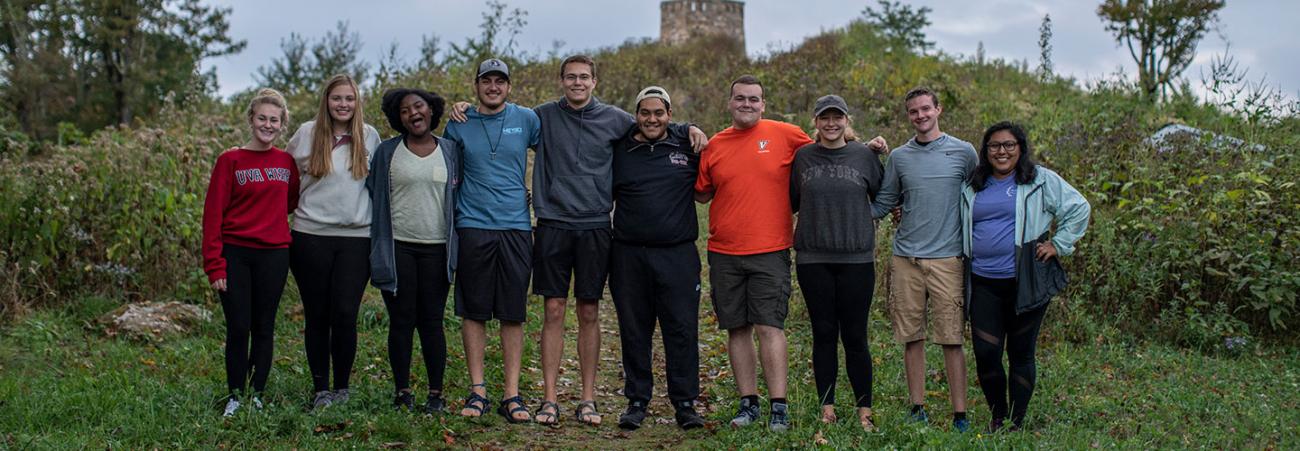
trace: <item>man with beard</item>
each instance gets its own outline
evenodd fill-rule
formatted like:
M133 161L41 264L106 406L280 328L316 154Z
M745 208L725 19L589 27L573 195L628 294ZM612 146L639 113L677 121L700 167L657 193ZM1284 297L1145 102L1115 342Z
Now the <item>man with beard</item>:
M610 268L610 286L618 316L625 380L624 395L628 400L627 410L619 419L620 428L631 430L639 428L646 416L653 389L651 348L656 320L660 326L666 360L669 397L674 408L676 422L683 429L701 428L705 421L693 408L699 394L698 321L700 278L700 262L695 244L698 228L693 189L699 166L699 158L690 148L687 125L671 123L671 103L668 91L652 85L639 92L634 109L637 126L614 144L613 169L613 198L617 207L614 211Z
M456 281L456 313L463 318L462 335L472 389L461 412L463 416L477 417L487 412L490 402L486 396L483 362L486 342L485 322L494 319L500 321L500 333L503 351L504 395L497 412L511 423L529 421L531 416L519 392L519 384L528 281L531 265L531 227L525 181L528 148L536 148L540 139L540 121L532 110L507 102L511 86L507 64L497 59L489 59L480 64L474 86L478 103L476 108L467 112L467 121L447 124L445 136L461 145L464 178L457 201L456 227L460 245Z

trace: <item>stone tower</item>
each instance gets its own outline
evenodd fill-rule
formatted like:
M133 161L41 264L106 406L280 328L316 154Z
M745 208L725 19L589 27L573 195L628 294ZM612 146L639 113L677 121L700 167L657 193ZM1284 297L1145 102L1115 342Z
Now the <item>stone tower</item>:
M710 35L724 35L736 38L744 49L744 3L736 0L666 0L661 2L661 41L670 44L678 44L695 37Z

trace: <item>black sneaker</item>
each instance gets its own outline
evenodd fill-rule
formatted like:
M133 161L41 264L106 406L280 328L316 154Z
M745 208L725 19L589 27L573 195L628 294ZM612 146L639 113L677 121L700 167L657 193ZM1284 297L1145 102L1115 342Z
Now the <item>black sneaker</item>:
M784 432L788 430L790 426L790 422L788 416L788 406L784 403L772 403L771 407L769 423L769 429L774 432Z
M333 392L326 390L315 392L311 405L311 410L318 410L330 407L333 403Z
M1002 418L993 418L989 424L987 432L991 434L1001 432L1005 427L1005 420Z
M426 400L422 407L422 412L429 414L437 414L444 413L446 409L445 400L440 396L436 396L430 395Z
M619 418L619 428L626 430L638 430L647 415L646 401L634 400L629 402L627 409Z
M675 418L677 425L684 430L688 430L700 428L705 425L705 421L703 417L698 414L695 410L692 402L687 401L675 404Z
M757 421L760 416L760 406L756 403L752 403L748 398L742 398L737 412L730 423L733 428L739 428L747 426Z
M408 411L414 411L414 397L410 392L402 391L397 393L393 402L394 407L399 410L404 409Z

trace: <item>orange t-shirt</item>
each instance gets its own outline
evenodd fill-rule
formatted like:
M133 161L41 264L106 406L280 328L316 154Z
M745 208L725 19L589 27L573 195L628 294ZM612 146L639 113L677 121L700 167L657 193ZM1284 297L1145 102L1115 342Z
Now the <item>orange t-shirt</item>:
M813 141L803 130L793 124L763 119L753 127L743 130L728 128L713 136L701 159L695 190L702 192L715 192L709 211L708 251L732 255L751 255L777 251L790 248L793 242L793 223L789 197L789 181L791 165L797 149Z

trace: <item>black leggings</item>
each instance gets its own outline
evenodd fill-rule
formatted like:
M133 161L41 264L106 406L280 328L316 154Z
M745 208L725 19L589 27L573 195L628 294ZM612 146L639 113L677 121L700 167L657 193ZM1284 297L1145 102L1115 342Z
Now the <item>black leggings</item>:
M324 236L295 232L290 250L290 265L297 284L302 302L305 322L304 343L314 391L329 390L330 364L333 359L334 389L347 389L357 349L357 318L359 306L369 277L369 238Z
M410 372L414 330L418 329L423 357L428 375L428 390L433 393L442 391L447 352L443 326L444 312L450 286L447 274L447 253L445 244L418 244L395 241L395 254L398 287L396 293L383 292L389 316L388 350L396 391L402 391L410 388Z
M1010 395L1011 419L1016 426L1022 425L1034 389L1036 378L1035 354L1038 334L1042 323L1046 306L1017 315L1015 311L1017 292L1016 279L991 279L972 274L972 296L969 314L979 381L994 419L1006 419L1008 414L1008 390ZM1010 382L1002 364L1004 343L1010 367Z
M251 384L254 392L264 392L272 360L275 321L279 303L287 277L289 258L288 249L258 249L227 244L223 244L222 254L227 263L227 291L219 292L227 325L225 359L228 387L231 392L244 391L251 372Z
M872 407L873 368L868 342L867 326L875 281L874 263L856 264L797 264L797 277L806 302L813 332L813 364L815 381L822 405L834 405L836 381L839 368L837 346L842 340L845 351L845 368L855 396L857 407Z

